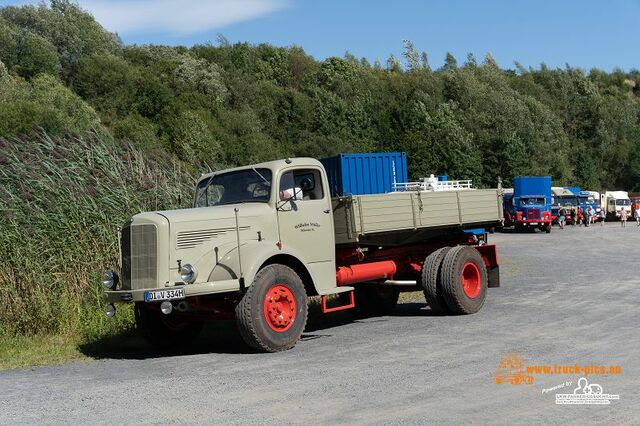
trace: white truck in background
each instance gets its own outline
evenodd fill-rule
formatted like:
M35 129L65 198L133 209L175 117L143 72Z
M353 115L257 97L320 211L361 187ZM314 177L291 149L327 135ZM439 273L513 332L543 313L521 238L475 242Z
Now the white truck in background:
M611 220L620 218L621 212L624 209L627 213L627 217L631 219L631 201L627 192L625 191L606 191L604 195L603 204L602 208L606 209L607 218Z

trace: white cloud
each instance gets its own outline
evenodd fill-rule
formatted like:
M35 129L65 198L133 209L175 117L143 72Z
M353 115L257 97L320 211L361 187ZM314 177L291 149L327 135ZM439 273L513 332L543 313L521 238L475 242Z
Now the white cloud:
M122 35L141 33L153 33L166 32L172 34L187 35L217 29L232 24L257 18L284 8L288 6L290 0L134 0L78 0L80 6L92 13L96 20L109 30L117 32Z

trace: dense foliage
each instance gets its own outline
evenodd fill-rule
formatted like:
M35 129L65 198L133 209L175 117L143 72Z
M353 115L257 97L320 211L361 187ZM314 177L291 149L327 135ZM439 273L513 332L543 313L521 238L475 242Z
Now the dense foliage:
M106 317L99 312L102 306L100 282L105 265L117 265L118 248L117 231L128 218L141 211L174 208L178 206L178 199L191 199L194 178L182 168L180 163L167 156L150 156L127 144L118 144L94 134L79 138L66 137L52 138L43 133L27 139L0 139L0 256L3 260L0 264L0 333L29 334L40 332L66 332L94 336L130 323L132 315L125 310L118 317L121 323L106 324Z
M392 56L384 68L348 54L317 62L298 47L281 48L268 45L230 44L222 37L216 45L197 45L190 48L159 46L124 46L116 36L104 30L91 16L66 0L52 0L51 5L0 8L0 136L13 137L40 126L52 135L70 131L78 134L87 128L107 132L117 140L129 140L145 151L169 151L196 168L260 161L288 155L323 156L346 151L403 150L409 152L413 177L436 173L474 179L483 185L494 185L499 176L506 180L521 174L551 174L558 183L575 184L592 189L637 187L640 173L639 74L634 72L564 69L527 69L517 64L514 70L501 70L489 55L479 64L471 54L462 65L449 53L442 68L431 70L426 56L405 40L404 64Z

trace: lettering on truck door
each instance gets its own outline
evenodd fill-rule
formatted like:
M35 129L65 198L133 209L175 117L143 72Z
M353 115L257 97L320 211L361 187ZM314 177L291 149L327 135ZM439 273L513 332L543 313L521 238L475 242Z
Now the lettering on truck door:
M333 226L330 195L324 186L320 169L312 168L297 168L285 170L281 173L278 188L278 218L280 238L283 247L288 247L298 253L306 263L325 262L333 262L335 258L335 239Z

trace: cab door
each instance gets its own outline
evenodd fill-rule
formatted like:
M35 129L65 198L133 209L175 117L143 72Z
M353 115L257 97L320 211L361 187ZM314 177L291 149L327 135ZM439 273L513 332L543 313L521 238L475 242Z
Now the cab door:
M330 271L335 281L335 239L330 195L325 186L321 169L312 167L296 167L282 170L279 176L277 200L277 210L280 241L283 249L289 249L294 252L313 269Z

